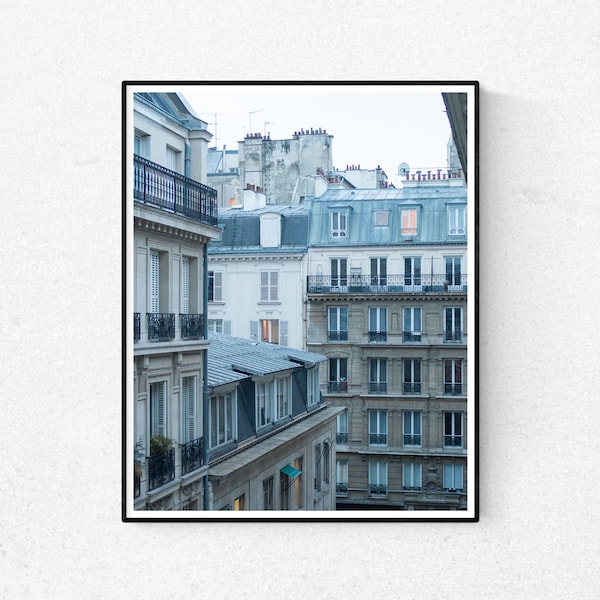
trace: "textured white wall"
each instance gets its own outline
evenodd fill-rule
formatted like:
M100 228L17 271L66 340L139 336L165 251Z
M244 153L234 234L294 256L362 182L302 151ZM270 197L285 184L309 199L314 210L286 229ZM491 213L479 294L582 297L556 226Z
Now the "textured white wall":
M91 7L59 1L46 4L15 3L5 6L1 46L2 214L0 236L3 243L0 381L3 410L0 593L4 598L179 596L211 592L223 597L363 597L376 589L379 598L411 597L493 599L596 598L600 580L596 564L600 541L596 453L600 412L598 397L599 214L597 165L598 159L600 8L597 2L447 2L341 1L241 5L236 2L182 1L165 19L164 2L125 3L108 0ZM480 337L480 524L300 523L122 524L120 520L121 316L121 139L120 84L121 80L288 79L480 80L481 84ZM257 46L269 45L268 60L257 60L247 42Z

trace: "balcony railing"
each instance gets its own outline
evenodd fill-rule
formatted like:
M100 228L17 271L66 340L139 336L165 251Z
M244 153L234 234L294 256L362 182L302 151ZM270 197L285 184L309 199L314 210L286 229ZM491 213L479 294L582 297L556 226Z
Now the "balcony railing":
M331 341L347 341L348 339L348 331L339 331L337 330L335 331L332 330L328 332L328 340Z
M348 442L348 435L347 431L342 433L336 433L336 443L341 444L347 444Z
M387 445L387 433L369 433L369 444L372 445Z
M387 495L387 485L383 484L369 484L369 494L372 496L383 496Z
M463 335L461 331L445 331L444 336L445 343L446 342L461 342L463 338Z
M134 473L134 498L138 498L141 494L141 477L138 473Z
M204 333L204 314L180 314L181 328L181 339L198 339L203 337Z
M369 382L369 392L372 393L387 393L387 382Z
M383 342L387 342L387 331L370 331L368 332L369 338L369 342L373 342L378 343Z
M197 438L197 439L182 445L181 449L182 463L182 474L184 475L197 469L203 465L203 438Z
M211 225L217 225L217 191L190 178L186 177L141 157L134 155L134 197L136 201L149 205Z
M418 383L414 382L404 382L403 385L403 393L406 394L420 394L421 392L421 384L419 381Z
M335 381L329 381L328 384L328 391L331 392L347 392L348 390L348 382L344 381L345 382Z
M175 315L171 313L147 313L148 323L148 339L150 342L169 341L175 338Z
M407 343L414 342L421 342L421 335L422 335L420 331L403 331L403 342Z
M463 395L463 387L462 383L444 383L444 395Z
M134 342L136 342L140 340L141 336L141 317L140 313L134 313Z
M417 446L421 446L421 434L403 434L403 445Z
M336 495L343 496L347 496L348 492L348 484L339 482L337 483L336 484Z
M463 439L461 435L444 435L444 446L449 447L462 447L463 443Z
M373 278L367 275L334 276L320 275L307 275L307 292L312 294L327 293L452 293L465 293L467 289L467 275L453 276L449 281L448 274L424 274L420 275L389 275L384 278Z
M173 448L160 454L154 455L148 458L148 489L152 490L171 481L175 478L175 449Z

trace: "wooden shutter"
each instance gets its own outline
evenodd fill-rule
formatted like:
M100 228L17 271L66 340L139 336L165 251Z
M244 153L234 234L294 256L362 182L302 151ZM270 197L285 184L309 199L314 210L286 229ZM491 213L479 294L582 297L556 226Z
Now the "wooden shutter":
M259 330L258 324L259 326L258 321L250 321L250 339L253 341L258 341L258 328Z
M186 442L192 441L197 438L196 429L197 412L196 405L196 391L197 387L196 383L197 377L195 376L182 378L182 399L183 403L182 410L184 417L184 437Z
M278 276L279 274L276 270L270 273L271 278L270 285L270 296L269 300L274 301L278 301Z
M217 302L221 302L223 298L223 288L222 290L223 282L223 272L214 272L213 301Z
M166 405L166 382L164 381L150 385L151 419L151 435L167 436Z
M280 327L280 332L279 330L280 336L279 343L283 346L288 346L288 340L289 322L287 321L280 321L279 325Z
M189 296L190 266L190 262L188 257L182 257L182 268L181 275L182 279L181 284L181 310L182 314L189 314Z
M223 323L223 333L229 335L231 335L231 320L224 320Z
M150 313L156 313L160 312L159 291L159 282L160 278L159 265L159 253L156 251L151 251L150 258Z
M260 300L264 302L269 300L269 272L265 271L261 271L260 276Z

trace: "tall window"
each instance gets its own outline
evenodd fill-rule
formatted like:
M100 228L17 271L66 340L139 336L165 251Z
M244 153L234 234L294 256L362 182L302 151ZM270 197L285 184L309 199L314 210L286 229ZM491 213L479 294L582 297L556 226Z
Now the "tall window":
M387 258L370 258L371 272L371 286L383 286L387 285Z
M261 341L269 343L278 344L279 342L279 320L273 320L269 319L267 320L260 320L261 336Z
M331 449L331 445L329 441L325 441L323 444L323 480L326 484L330 484L330 467Z
M167 436L167 381L162 381L150 384L149 388L150 396L150 433L151 437L156 436Z
M328 392L345 392L348 390L347 375L347 358L331 358L329 361L329 369Z
M465 235L466 211L465 206L459 207L448 207L448 231L449 235Z
M460 256L445 256L445 278L448 284L449 288L460 286L462 282L461 275L461 263L462 261Z
M290 414L290 401L289 397L290 393L289 386L290 388L291 378L285 378L275 380L276 398L276 419L282 419Z
M318 366L306 370L307 376L307 403L308 407L316 405L320 402L319 372Z
M160 259L159 252L152 250L150 253L150 313L160 313Z
M403 489L408 490L420 490L422 487L422 465L419 463L404 463L402 467Z
M338 459L336 462L336 495L341 496L347 496L348 492L348 459Z
M322 465L321 444L316 444L314 447L314 491L321 492L322 477L322 473L321 469Z
M341 413L337 416L337 425L336 442L339 444L348 444L348 415L347 410L343 410L345 411Z
M387 411L383 410L373 410L368 411L369 421L369 445L387 445Z
M341 287L347 286L347 258L330 258L331 279L331 283L332 287Z
M274 510L273 499L274 480L273 476L263 480L263 510Z
M419 291L422 283L421 278L422 274L421 267L421 257L404 257L404 285L409 287L408 291L412 290Z
M462 308L458 307L447 307L445 310L445 342L462 342Z
M383 307L369 307L369 342L387 342L387 308Z
M302 470L303 472L303 456L294 459L294 468L301 472L294 480L293 483L294 488L293 503L293 509L299 509L303 508L304 504L304 480Z
M279 271L260 271L260 302L277 302L279 299L278 289L279 281Z
M208 271L208 300L211 302L223 302L223 273L218 271Z
M189 314L190 310L190 259L187 257L182 257L181 268L181 314Z
M417 231L417 208L412 208L410 209L401 209L401 235L416 235Z
M228 393L212 396L210 399L210 422L211 442L210 447L214 448L221 445L226 444L235 440L236 432L235 393Z
M422 309L415 307L405 307L403 310L403 342L421 342L422 326Z
M209 319L208 322L208 331L213 332L219 333L223 333L223 319Z
M369 393L387 393L387 359L381 358L373 358L369 360Z
M265 383L256 383L256 390L257 416L257 427L263 427L273 422L273 401L272 397L273 381Z
M328 312L328 337L329 341L348 341L348 307L329 307Z
M421 394L421 359L403 359L403 394Z
M195 376L182 377L181 382L183 425L183 439L184 443L193 441L198 438L197 431L197 377Z
M178 166L178 158L179 152L172 148L168 146L166 148L166 167L171 170L177 172Z
M422 415L421 411L403 411L403 446L422 446Z
M347 237L347 215L346 211L331 211L331 236L335 238Z
M462 412L444 412L444 447L452 447L463 448L462 420Z
M443 486L445 490L453 491L463 490L464 485L463 482L463 465L445 464L443 467Z
M462 369L462 359L444 359L444 394L449 395L463 395Z
M369 461L368 473L369 491L370 496L385 496L387 493L387 488L388 474L387 463L382 461Z
M245 494L242 494L242 495L235 499L234 501L233 510L236 511L241 511L245 510Z

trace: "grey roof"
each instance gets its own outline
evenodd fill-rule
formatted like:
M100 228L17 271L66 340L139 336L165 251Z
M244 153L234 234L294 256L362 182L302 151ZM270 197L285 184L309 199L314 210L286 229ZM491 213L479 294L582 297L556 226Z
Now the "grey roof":
M219 226L222 230L221 239L210 243L208 250L210 254L230 254L238 252L261 254L269 254L286 252L291 253L306 252L307 247L309 214L305 206L299 205L295 206L281 205L268 205L263 208L252 210L245 210L238 208L219 209ZM277 213L281 215L281 246L274 248L264 248L260 246L260 215L265 213Z
M329 189L319 198L306 199L312 207L309 231L309 247L335 246L339 247L350 246L384 245L388 246L412 244L466 244L466 236L449 236L447 223L448 205L456 204L467 205L467 188L463 185L455 185L440 181L439 185L428 185L400 188L343 190L345 189ZM419 208L418 232L409 243L400 234L401 208L412 206ZM348 209L348 236L341 238L330 238L330 213L333 208ZM389 222L387 227L374 227L374 215L375 211L389 211Z
M210 345L208 351L208 385L213 388L250 377L252 375L260 376L299 367L304 365L312 366L327 359L322 355L272 344L253 342L249 340L211 332L209 336Z
M208 124L197 116L182 94L176 93L156 93L136 92L134 95L135 100L143 102L174 121L190 130L206 130Z

